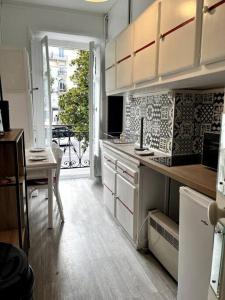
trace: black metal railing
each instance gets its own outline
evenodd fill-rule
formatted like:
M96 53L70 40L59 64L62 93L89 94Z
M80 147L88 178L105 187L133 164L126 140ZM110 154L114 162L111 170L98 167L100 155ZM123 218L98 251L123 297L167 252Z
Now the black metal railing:
M64 152L62 160L61 169L83 168L90 166L89 154L88 132L76 132L72 130L72 126L68 125L53 125L52 132L52 138L53 142L57 143Z

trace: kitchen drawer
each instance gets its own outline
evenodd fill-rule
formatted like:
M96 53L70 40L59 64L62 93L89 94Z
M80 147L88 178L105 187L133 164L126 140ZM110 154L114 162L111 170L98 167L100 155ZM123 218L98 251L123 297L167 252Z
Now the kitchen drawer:
M113 216L115 216L115 197L113 192L105 185L104 186L104 203L106 207Z
M116 169L116 165L117 159L112 156L109 154L105 152L104 151L103 157L104 163L111 167L112 169Z
M116 217L119 222L121 225L126 231L133 240L134 238L134 221L133 214L124 206L123 202L120 201L120 199L116 199Z
M103 184L109 188L107 189L110 189L114 194L115 192L116 176L116 172L110 167L108 165L104 164L103 169L104 167L103 174L104 172L103 180Z
M136 199L136 195L137 191L136 192L136 187L134 186L122 177L121 176L117 174L116 177L117 190L116 195L123 203L132 214L134 211L134 207Z
M130 182L133 184L137 184L138 182L138 172L130 168L126 165L122 163L119 160L117 163L117 172L125 178Z
M117 63L116 74L116 88L121 88L130 86L132 83L132 58L133 57L129 56L122 61Z

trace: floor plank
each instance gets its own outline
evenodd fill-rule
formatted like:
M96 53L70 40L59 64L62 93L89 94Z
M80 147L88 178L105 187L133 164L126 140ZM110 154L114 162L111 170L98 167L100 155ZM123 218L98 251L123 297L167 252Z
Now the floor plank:
M99 183L84 179L64 180L60 181L60 188L65 214L65 224L61 226L58 210L54 208L54 230L47 230L47 201L43 192L37 197L32 198L30 202L31 244L29 259L35 273L35 281L34 300L41 300L115 300L142 299L161 300L165 299L170 300L176 299L176 284L168 274L150 254L144 255L135 250L120 228L105 209L103 203L102 187Z

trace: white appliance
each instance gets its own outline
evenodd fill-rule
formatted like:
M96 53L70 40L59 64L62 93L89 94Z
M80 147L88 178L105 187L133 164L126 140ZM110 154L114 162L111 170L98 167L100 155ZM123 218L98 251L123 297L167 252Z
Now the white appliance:
M180 187L180 214L179 221L180 219L179 228L179 256L178 279L178 300L207 300L208 296L208 288L210 279L211 269L213 238L214 227L208 222L208 206L214 201L207 197L187 187Z
M25 137L25 143L27 148L31 147L33 143L33 129L32 102L31 97L29 59L28 54L25 48L18 48L0 47L0 73L2 81L3 89L3 94L4 100L9 100L10 127L13 128L20 128L24 129Z
M174 278L177 282L178 268L178 260L179 238L179 226L167 216L158 210L154 210L149 212L148 225L148 243L150 251L153 253L162 264Z
M216 202L212 203L209 208L208 215L210 221L214 226L215 224L214 240L212 260L211 276L210 280L208 300L214 300L218 299L223 300L225 299L225 208L225 146L225 116L224 112L222 116L221 133L220 143L219 158L218 168L217 183L217 191Z

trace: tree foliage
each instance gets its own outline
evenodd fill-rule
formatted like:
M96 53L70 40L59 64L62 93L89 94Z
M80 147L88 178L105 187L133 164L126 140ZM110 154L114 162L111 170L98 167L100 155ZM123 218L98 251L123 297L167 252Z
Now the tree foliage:
M88 132L89 128L89 121L88 98L88 83L89 61L89 52L84 50L79 50L76 58L71 61L71 66L75 67L74 74L70 78L74 84L74 87L70 89L65 93L59 97L59 103L60 111L59 116L61 123L71 125L74 132ZM82 137L87 139L87 133Z

